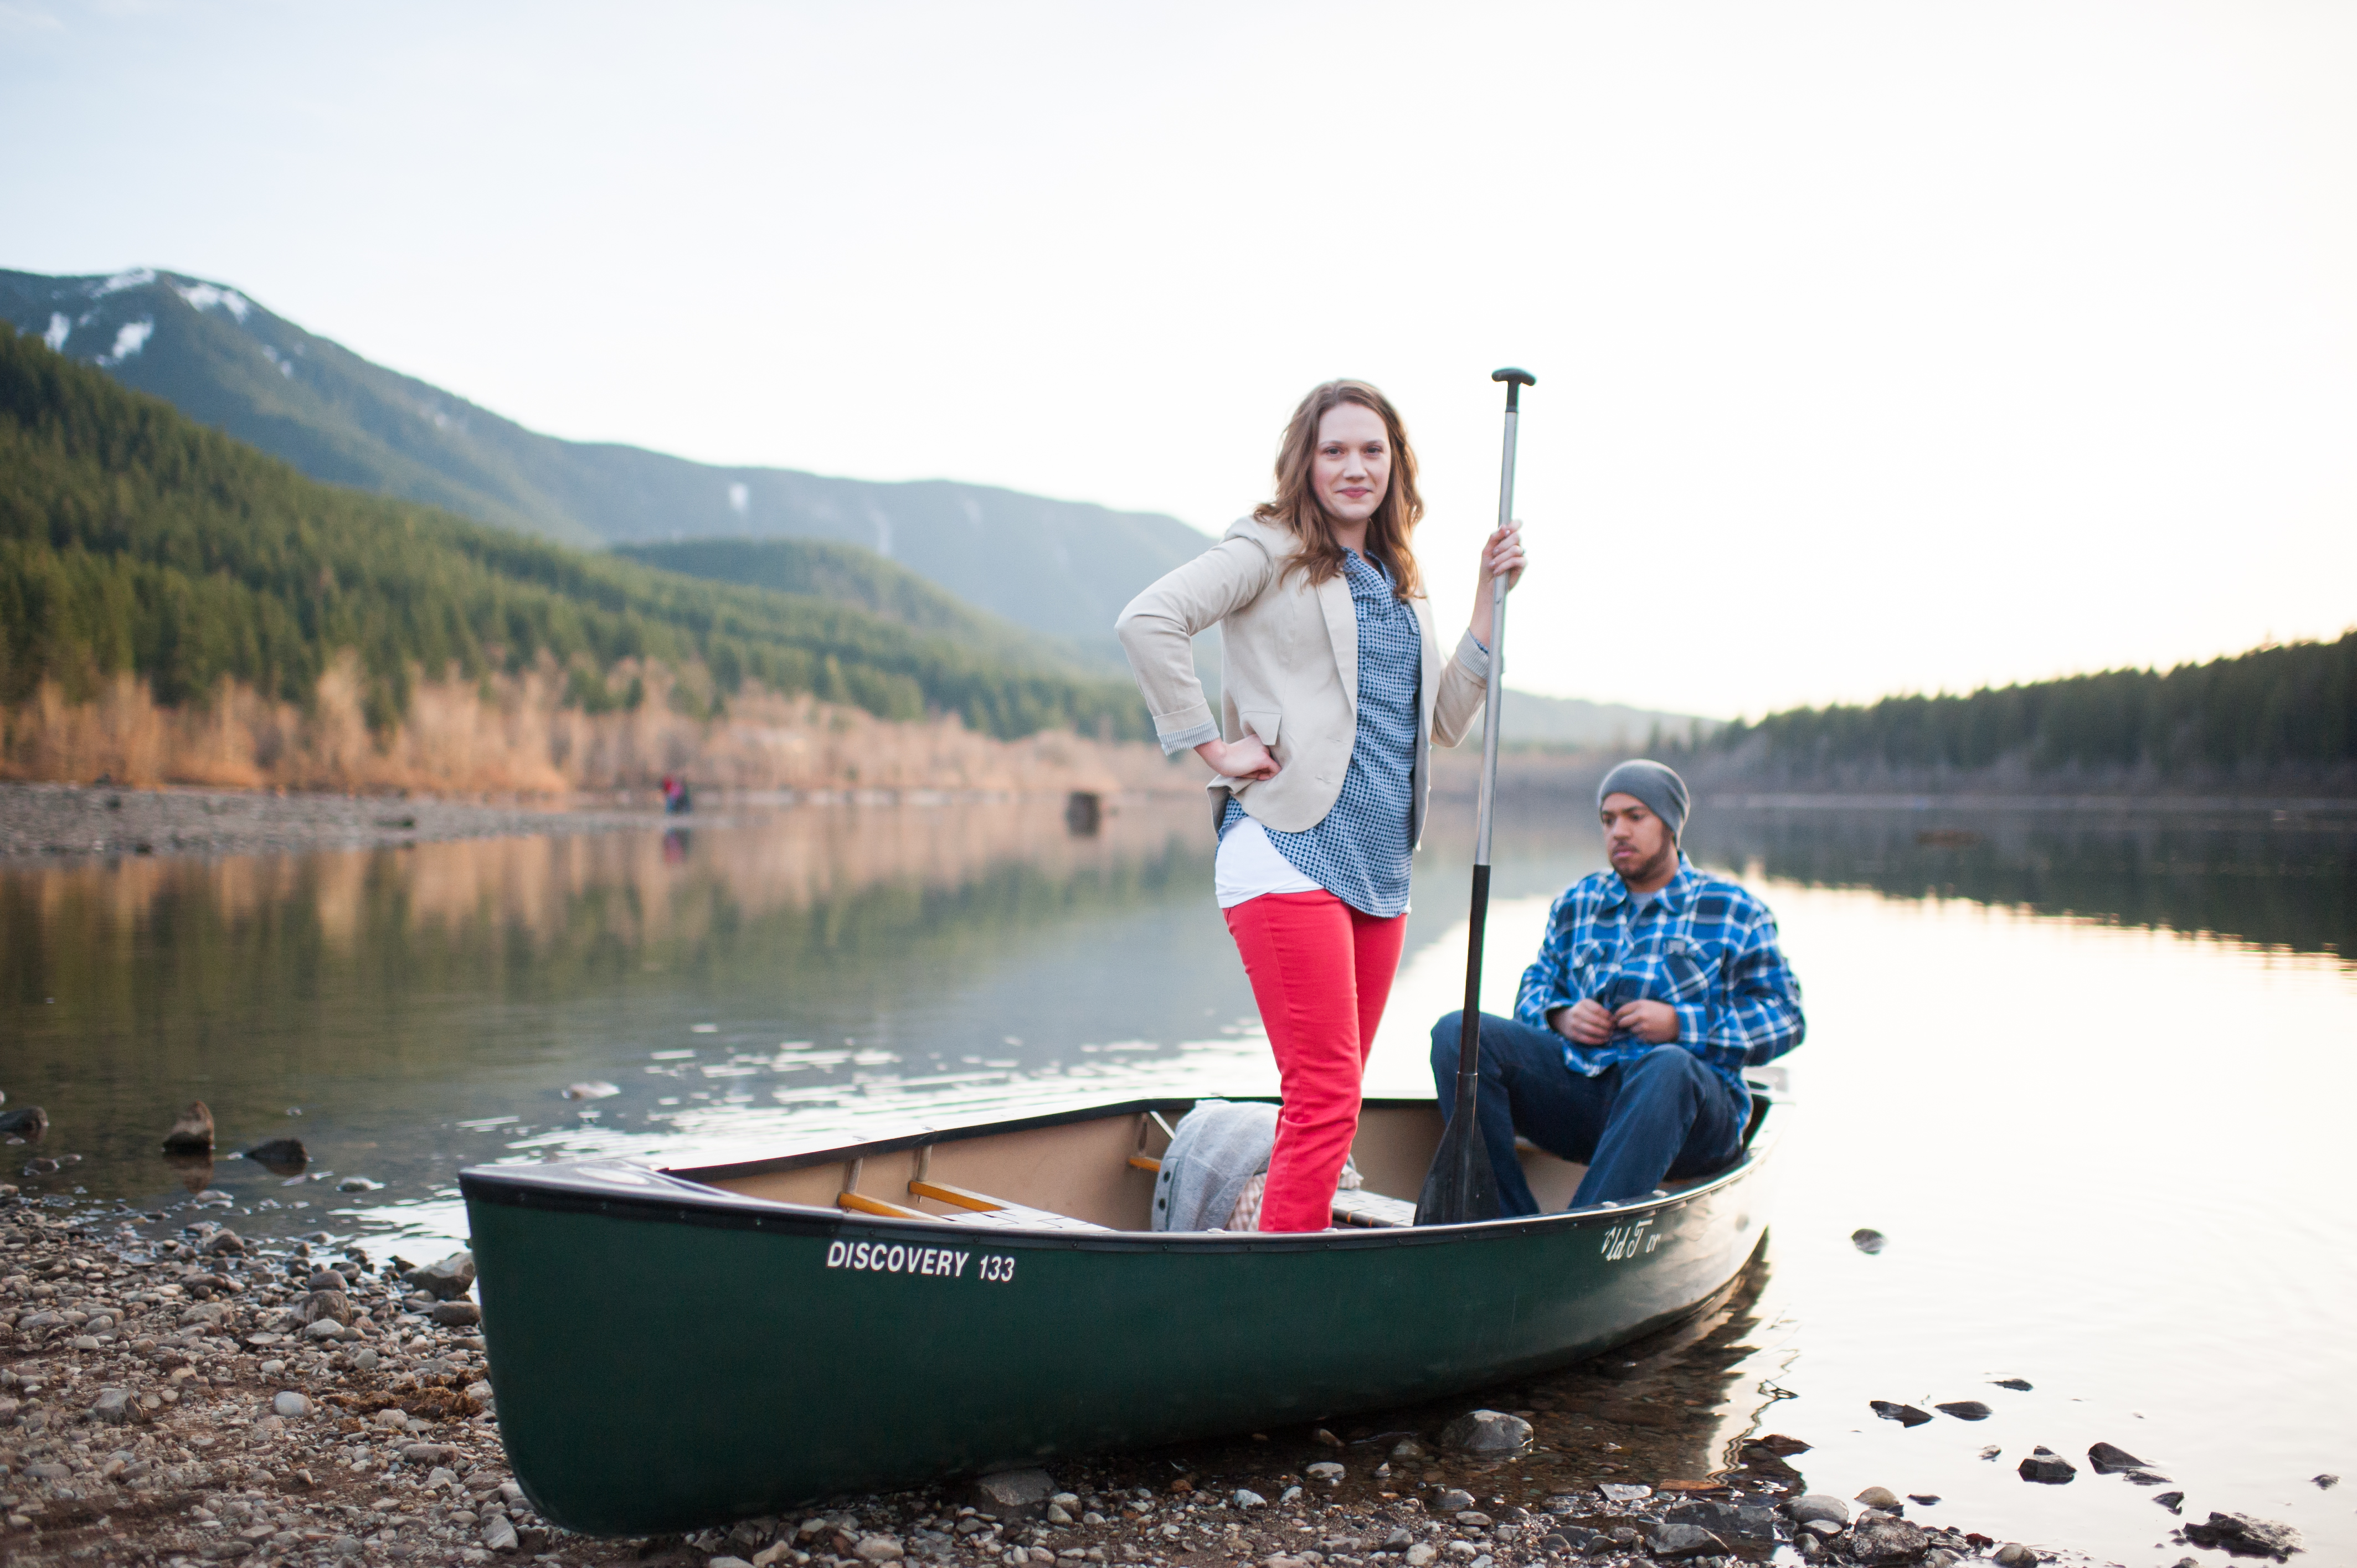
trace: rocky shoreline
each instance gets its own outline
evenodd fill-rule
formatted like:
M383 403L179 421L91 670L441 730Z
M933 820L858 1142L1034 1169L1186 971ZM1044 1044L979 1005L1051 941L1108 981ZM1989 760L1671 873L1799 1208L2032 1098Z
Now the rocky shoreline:
M2063 1560L1974 1533L1908 1520L1904 1500L1874 1487L1857 1504L1810 1494L1790 1461L1809 1445L1772 1435L1745 1444L1739 1466L1702 1480L1614 1481L1519 1506L1480 1462L1528 1441L1529 1425L1508 1412L1471 1412L1435 1434L1387 1433L1354 1443L1315 1430L1308 1462L1274 1444L1238 1466L1158 1454L1102 1456L821 1507L664 1539L606 1540L570 1534L538 1518L504 1460L465 1254L425 1268L328 1240L246 1239L219 1221L228 1199L207 1193L172 1215L39 1200L0 1187L0 1558L27 1564L225 1563L362 1568L394 1563L662 1564L663 1568L880 1568L916 1559L962 1568L1128 1564L1152 1568L1520 1568L1526 1564L1686 1563L1706 1568L1770 1560L1931 1567Z
M46 861L156 855L216 855L384 847L456 839L598 832L661 824L658 810L619 803L611 797L569 809L522 803L328 793L0 783L0 861Z

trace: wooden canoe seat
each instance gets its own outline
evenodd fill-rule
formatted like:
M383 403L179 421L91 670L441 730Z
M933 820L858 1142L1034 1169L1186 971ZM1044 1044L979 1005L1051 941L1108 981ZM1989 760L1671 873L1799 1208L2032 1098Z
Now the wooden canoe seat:
M1362 1188L1337 1191L1330 1209L1337 1225L1358 1228L1411 1228L1415 1222L1415 1205L1411 1201L1387 1197ZM1127 1162L1131 1167L1158 1174L1160 1160L1142 1155L1131 1155Z
M1060 1214L1017 1204L952 1185L921 1178L908 1183L912 1197L929 1198L948 1206L952 1211L945 1215L921 1215L927 1219L963 1224L1074 1231L1104 1231L1104 1227Z

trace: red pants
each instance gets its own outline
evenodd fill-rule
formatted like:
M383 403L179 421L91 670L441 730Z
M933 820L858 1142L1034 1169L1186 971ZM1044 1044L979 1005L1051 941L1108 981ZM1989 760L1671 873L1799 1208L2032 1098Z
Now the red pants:
M1242 956L1280 1072L1282 1107L1261 1210L1262 1231L1314 1231L1331 1225L1330 1204L1357 1127L1364 1068L1398 964L1405 938L1405 916L1379 918L1358 912L1327 891L1262 895L1223 912Z

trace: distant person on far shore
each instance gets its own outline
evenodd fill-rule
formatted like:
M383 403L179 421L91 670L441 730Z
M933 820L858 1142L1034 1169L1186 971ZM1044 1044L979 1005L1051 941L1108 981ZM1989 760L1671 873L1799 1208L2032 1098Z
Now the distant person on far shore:
M662 789L664 804L664 810L667 814L686 814L693 810L692 795L685 780L667 774L662 780Z
M1763 902L1738 884L1695 871L1679 848L1690 798L1680 776L1659 762L1633 759L1612 769L1598 787L1598 806L1610 869L1582 878L1555 902L1543 948L1522 979L1513 1019L1481 1015L1478 1130L1487 1146L1506 1216L1540 1211L1513 1150L1517 1133L1559 1157L1588 1165L1572 1208L1645 1197L1666 1179L1703 1176L1727 1166L1740 1155L1750 1104L1741 1070L1776 1058L1801 1044L1805 1031L1799 983L1779 949L1776 921ZM1453 1112L1462 1012L1451 1012L1434 1026L1431 1061L1443 1116Z

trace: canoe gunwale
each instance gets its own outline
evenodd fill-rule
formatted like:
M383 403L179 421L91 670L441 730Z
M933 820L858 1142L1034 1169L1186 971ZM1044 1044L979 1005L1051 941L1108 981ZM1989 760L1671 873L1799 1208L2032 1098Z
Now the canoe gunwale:
M620 1160L593 1159L546 1165L475 1166L458 1173L464 1201L560 1212L594 1213L628 1220L802 1236L888 1235L936 1244L950 1239L1003 1248L1087 1252L1157 1253L1174 1251L1270 1253L1428 1246L1620 1225L1631 1218L1669 1213L1728 1189L1755 1173L1772 1152L1783 1122L1781 1099L1769 1094L1770 1109L1739 1161L1695 1186L1639 1202L1459 1224L1393 1229L1356 1228L1296 1234L1211 1231L1078 1231L996 1225L981 1230L943 1220L907 1220L739 1195L687 1176ZM1039 1116L957 1126L750 1162L694 1168L700 1177L725 1178L877 1157L941 1143L1192 1105L1193 1100L1159 1098L1096 1105ZM571 1167L632 1167L657 1191L598 1187L560 1179ZM1373 1108L1430 1105L1429 1100L1368 1100Z

